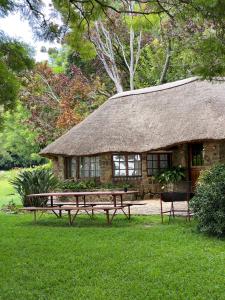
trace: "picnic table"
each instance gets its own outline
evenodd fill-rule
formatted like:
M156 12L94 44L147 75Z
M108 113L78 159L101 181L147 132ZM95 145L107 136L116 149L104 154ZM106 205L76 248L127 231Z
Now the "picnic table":
M42 214L45 212L51 211L58 217L62 217L62 211L68 212L69 224L72 225L77 215L80 211L84 211L86 213L91 217L93 217L95 211L103 211L106 215L107 223L110 225L118 210L122 210L121 211L129 220L131 216L130 211L130 207L134 205L143 205L143 203L133 202L135 201L127 202L123 202L123 195L128 194L138 196L138 191L97 191L93 192L65 192L49 193L31 194L26 196L31 199L37 197L48 197L50 200L50 205L43 207L25 207L20 210L32 212L34 213L34 220L36 223L37 216L37 212L41 212ZM93 196L97 196L104 195L108 195L112 196L113 200L113 205L109 202L102 202L98 203L94 202L88 203L87 204L85 196ZM54 197L75 197L76 202L54 202ZM117 198L119 197L120 203L117 203ZM125 210L127 207L127 213ZM72 212L76 212L73 215ZM110 217L110 212L112 213Z
M47 193L33 194L27 195L27 198L44 197L48 197L50 200L50 205L53 206L54 204L54 197L75 197L76 202L76 206L78 206L82 203L80 203L81 198L83 201L82 205L86 205L86 196L112 196L113 200L114 207L118 206L117 205L117 198L121 199L120 200L120 204L122 207L123 203L123 196L126 195L133 195L137 198L139 192L134 190L132 191L126 191L128 192L122 191L102 191L82 192L65 192Z

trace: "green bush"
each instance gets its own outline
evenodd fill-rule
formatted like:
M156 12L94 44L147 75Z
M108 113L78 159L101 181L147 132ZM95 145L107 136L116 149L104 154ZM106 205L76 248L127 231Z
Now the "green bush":
M67 180L62 182L61 182L59 186L63 191L72 191L76 192L77 191L81 191L89 189L93 189L97 186L95 181L90 180L84 181L73 181Z
M13 186L20 196L23 204L23 206L42 206L47 204L48 198L37 198L27 199L27 195L31 194L44 193L54 191L58 186L58 180L53 174L51 170L45 167L43 168L39 167L32 170L27 170L19 173L15 178L11 180Z
M93 180L87 180L75 181L68 180L61 182L59 186L61 190L66 191L80 191L98 189L124 189L125 187L130 188L134 187L133 186L132 184L128 183L119 183L113 184L115 183L106 183L102 184Z
M155 177L156 181L163 184L166 184L178 182L185 178L185 171L183 167L179 166L175 166L169 169L165 170L157 175Z
M210 169L203 172L200 177L196 190L196 194L192 199L190 203L192 209L198 221L198 227L200 231L210 234L220 236L225 236L225 164L221 164L215 166Z

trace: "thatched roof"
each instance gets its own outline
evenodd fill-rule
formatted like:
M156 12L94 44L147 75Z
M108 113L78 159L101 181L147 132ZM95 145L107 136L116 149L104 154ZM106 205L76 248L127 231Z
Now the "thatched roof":
M44 149L41 154L46 156L55 155L89 155L107 152L142 152L164 148L171 145L185 142L198 140L225 139L225 78L211 81L202 81L197 78L190 78L154 87L131 91L118 94L112 97L83 121L70 130Z

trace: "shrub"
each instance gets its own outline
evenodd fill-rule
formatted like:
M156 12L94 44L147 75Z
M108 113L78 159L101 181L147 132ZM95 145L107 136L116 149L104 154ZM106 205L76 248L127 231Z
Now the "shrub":
M31 194L51 192L52 191L58 187L58 182L57 178L53 175L52 171L47 168L39 168L41 167L34 169L21 172L13 179L12 178L11 182L13 186L20 196L23 204L23 206L39 206L46 205L46 204L48 200L47 198L37 198L27 199L26 195Z
M125 187L130 188L131 188L134 186L130 183L122 183L124 182L118 183L104 183L104 184L97 182L93 180L89 180L73 181L67 180L60 183L60 189L62 189L64 191L81 191L85 190L102 189L124 189Z
M80 181L73 181L67 180L60 183L60 188L65 191L72 191L76 192L77 191L81 191L89 189L93 189L97 187L97 185L95 181L94 180L90 180L84 181L86 180Z
M155 177L156 181L160 182L158 183L166 184L178 182L185 178L185 175L184 168L180 166L175 166L162 172L156 176Z
M215 166L210 169L203 172L200 177L196 189L196 194L192 199L190 203L192 209L198 221L198 229L202 232L219 236L225 236L225 164L221 164Z

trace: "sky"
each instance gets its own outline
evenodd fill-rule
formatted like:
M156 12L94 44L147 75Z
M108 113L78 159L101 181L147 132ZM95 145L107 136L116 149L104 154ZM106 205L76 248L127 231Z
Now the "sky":
M0 18L0 31L3 31L11 37L19 39L19 40L24 42L33 47L35 51L35 60L38 61L43 61L48 59L48 54L40 51L42 46L44 46L48 49L50 47L60 47L60 45L56 43L52 43L41 41L36 41L32 33L32 30L27 20L23 19L18 12L14 14L11 14L8 16L4 18ZM51 2L47 0L42 1L46 4L46 14L48 14L48 4Z

